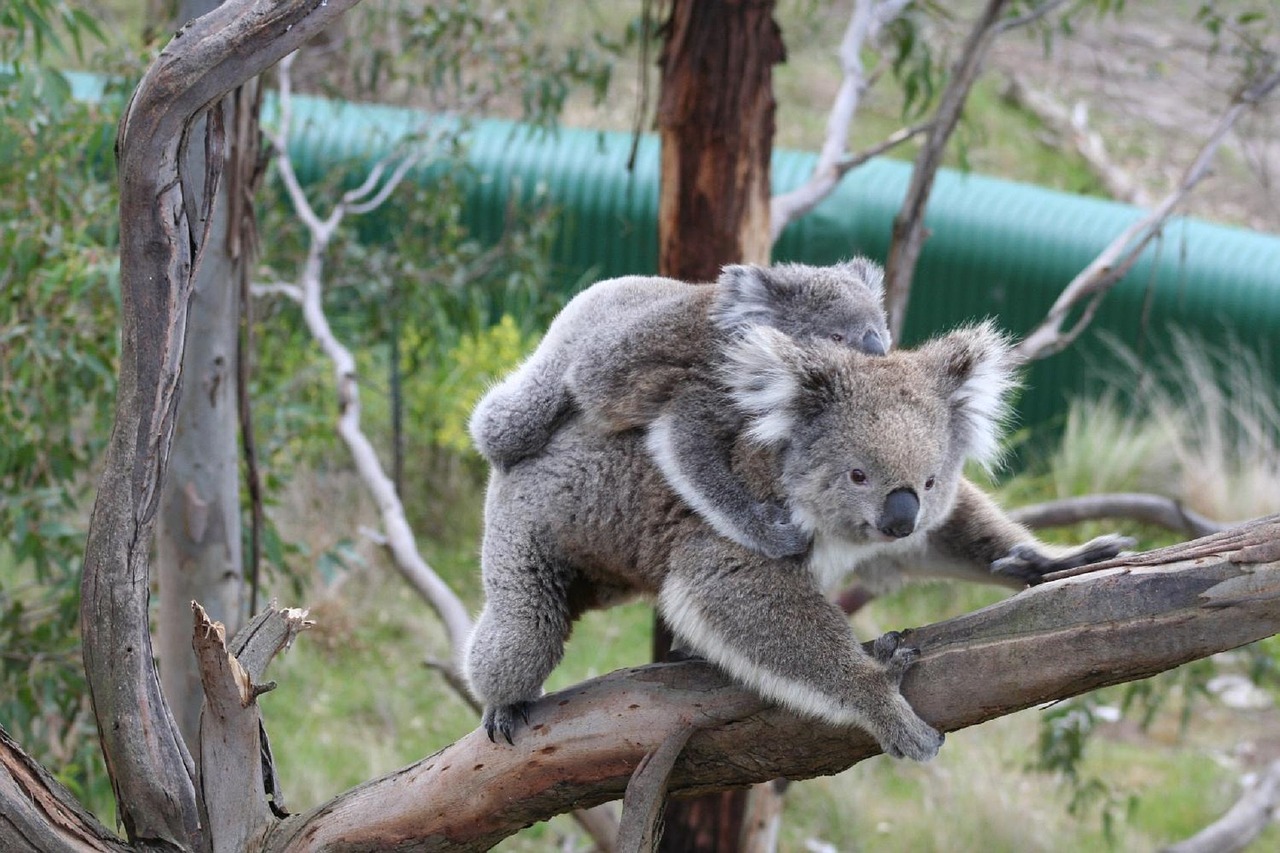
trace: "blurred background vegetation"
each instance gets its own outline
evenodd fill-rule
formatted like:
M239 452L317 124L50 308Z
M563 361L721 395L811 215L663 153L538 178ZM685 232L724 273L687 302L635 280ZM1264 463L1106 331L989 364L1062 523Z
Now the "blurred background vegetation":
M80 668L77 628L79 562L100 452L110 428L118 353L118 244L113 157L114 127L134 83L169 31L155 32L158 8L112 0L91 17L64 0L12 0L0 13L0 382L0 710L0 722L111 825L113 806ZM1019 714L952 736L937 762L922 766L876 758L835 777L797 784L787 794L781 849L972 850L1147 849L1188 835L1218 816L1235 797L1241 771L1280 754L1273 700L1279 648L1275 640L1134 685ZM268 490L267 593L311 609L318 624L275 669L280 688L262 700L290 805L295 811L435 751L476 726L474 714L423 660L447 655L444 632L360 530L376 517L332 430L331 368L312 343L292 302L256 300L252 385L260 460ZM402 495L425 557L470 605L479 606L477 550L485 469L468 445L464 422L482 390L529 351L566 296L588 281L549 260L560 220L551 204L510 212L501 242L482 244L462 224L463 152L448 146L430 186L401 186L392 241L363 241L357 223L342 234L328 262L327 306L337 334L360 355L366 428L400 470ZM647 128L640 95L653 87L654 44L643 45L640 4L392 0L368 0L303 54L296 73L304 91L445 111L505 116L553 127L557 121L611 129ZM1232 349L1210 350L1187 338L1158 383L1139 370L1108 375L1104 395L1074 402L1052 453L992 485L1009 505L1102 490L1156 490L1223 521L1280 511L1277 399L1269 368ZM951 162L1007 177L1098 195L1102 185L1079 156L1039 142L1040 121L1000 97L996 80L976 90ZM831 57L848 15L844 4L781 0L778 12L790 58L778 71L779 146L817 148L838 74ZM890 45L897 63L857 120L853 149L876 141L931 103L956 19L928 2ZM636 604L584 619L548 689L648 659L649 610ZM877 601L853 618L860 636L941 619L995 601L997 591L930 583ZM303 253L305 234L271 176L259 205L261 282L289 281ZM562 817L503 843L502 849L549 850L580 830ZM101 100L76 100L61 70L86 69L112 80ZM1223 675L1242 677L1254 690L1230 706L1212 688ZM1172 541L1168 533L1125 525L1146 548ZM1095 535L1103 526L1060 531L1065 540ZM1194 22L1197 4L1175 4ZM1280 843L1274 827L1259 848Z

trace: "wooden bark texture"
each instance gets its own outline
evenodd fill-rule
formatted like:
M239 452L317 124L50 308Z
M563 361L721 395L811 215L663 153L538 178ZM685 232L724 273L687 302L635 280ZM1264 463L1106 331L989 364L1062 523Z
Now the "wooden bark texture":
M713 281L725 263L768 263L770 247L770 159L775 119L775 104L772 92L772 66L786 58L780 31L772 16L773 2L757 0L676 0L665 26L658 122L661 144L659 223L659 273L695 283Z
M231 90L266 69L356 2L352 0L233 0L182 28L144 75L121 121L116 148L120 180L122 347L115 422L91 519L84 561L81 614L86 675L122 825L132 842L199 850L203 843L192 761L163 696L155 668L148 623L149 553L174 425L194 265L207 235L200 224L209 214L183 181L183 155L194 120ZM214 112L208 124L216 136L220 115ZM216 170L204 174L206 188L216 181Z

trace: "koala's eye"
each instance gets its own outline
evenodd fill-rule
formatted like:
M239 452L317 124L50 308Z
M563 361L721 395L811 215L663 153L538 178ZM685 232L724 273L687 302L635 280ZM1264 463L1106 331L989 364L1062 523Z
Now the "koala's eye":
M830 340L838 344L843 343L845 339L844 335L837 333L833 333L829 335Z
M856 484L864 484L867 480L867 476L863 470L854 468L850 471L849 476L852 482Z
M933 488L935 484L935 477L931 476L925 482L924 487L927 491Z

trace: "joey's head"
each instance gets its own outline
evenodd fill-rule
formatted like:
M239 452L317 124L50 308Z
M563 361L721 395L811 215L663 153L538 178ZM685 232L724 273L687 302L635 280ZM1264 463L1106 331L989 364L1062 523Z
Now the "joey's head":
M966 459L989 464L996 457L1007 392L1013 387L1015 366L1006 340L990 323L963 328L911 350L873 357L826 343L798 344L768 327L752 327L730 346L724 378L735 402L747 417L746 434L751 440L776 449L782 462L782 488L797 519L815 532L855 543L900 540L939 525L949 514Z
M883 272L877 264L865 258L855 258L833 266L821 267L798 264L782 264L769 267L750 265L733 265L725 267L719 280L713 320L720 329L732 335L740 333L754 324L778 329L796 342L827 341L871 355L883 355L889 350L891 341L883 305Z

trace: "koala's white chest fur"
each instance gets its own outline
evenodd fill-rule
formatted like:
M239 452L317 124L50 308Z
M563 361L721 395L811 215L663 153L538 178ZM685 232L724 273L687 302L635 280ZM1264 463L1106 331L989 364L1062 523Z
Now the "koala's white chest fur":
M870 589L878 594L889 591L901 585L904 580L903 563L925 548L925 536L915 535L899 540L883 542L852 542L837 536L828 535L818 531L815 535L807 566L820 588L827 592L849 575L854 574Z

